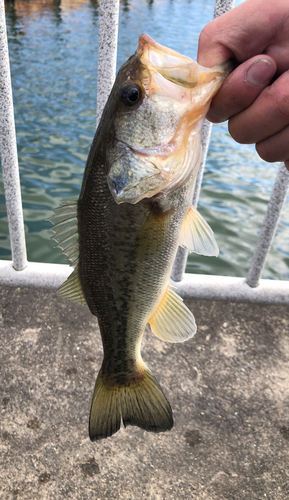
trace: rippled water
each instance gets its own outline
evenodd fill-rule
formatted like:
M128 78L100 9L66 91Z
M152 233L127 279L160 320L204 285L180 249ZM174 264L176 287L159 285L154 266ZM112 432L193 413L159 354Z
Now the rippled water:
M50 225L46 220L51 214L51 208L58 206L62 199L77 199L87 156L95 128L98 18L97 1L67 1L52 0L20 1L6 2L7 21L21 181L28 255L29 261L67 263L54 247L47 229ZM226 124L213 127L212 137L199 205L199 209L214 230L220 249L220 255L217 259L193 255L189 257L187 271L191 272L237 276L244 276L247 271L277 171L277 165L262 163L252 146L239 146L229 137ZM140 33L146 32L159 42L194 58L196 54L198 36L202 28L212 17L214 0L127 0L121 2L120 11L118 67L135 51ZM278 279L289 279L289 207L288 201L282 214L278 231L262 277ZM11 259L2 180L0 176L0 258Z

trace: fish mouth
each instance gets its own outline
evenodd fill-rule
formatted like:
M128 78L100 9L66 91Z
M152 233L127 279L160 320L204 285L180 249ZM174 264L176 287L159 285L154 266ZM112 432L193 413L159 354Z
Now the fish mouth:
M142 34L139 39L139 44L136 52L139 56L142 63L161 74L166 79L178 85L180 85L186 88L194 88L199 83L199 77L198 64L190 58L164 46L156 42L146 34Z
M172 141L171 139L167 144L164 144L158 145L152 148L136 148L130 147L131 150L135 153L145 157L150 157L148 156L155 157L157 156L162 157L166 157L174 153L180 146L180 145L182 138L180 137L173 137Z
M156 42L148 34L142 34L139 39L139 44L136 52L139 56L142 63L147 66L149 70L158 73L167 80L186 89L192 89L199 85L207 84L217 77L222 77L222 82L233 69L233 62L230 60L212 68L207 68L203 67L189 57L181 54Z

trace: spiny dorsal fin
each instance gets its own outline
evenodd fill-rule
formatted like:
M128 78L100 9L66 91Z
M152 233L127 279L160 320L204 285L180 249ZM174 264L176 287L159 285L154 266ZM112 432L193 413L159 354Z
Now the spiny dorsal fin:
M61 248L63 254L65 254L70 261L73 267L77 267L79 253L78 244L78 236L77 213L77 201L69 201L63 202L63 206L54 209L55 215L48 219L53 223L53 227L51 229L55 234L51 238L58 242L56 246Z
M68 299L79 303L87 306L86 300L83 293L79 277L78 268L76 268L71 274L68 278L58 289L57 293L60 297Z
M157 310L151 318L150 317L149 323L154 334L161 339L168 342L182 342L192 337L195 333L197 329L195 322L194 316L184 303L181 297L179 296L168 286L163 298Z
M53 223L53 227L51 229L55 234L51 237L58 242L56 246L62 248L62 253L66 255L75 269L64 283L60 287L56 293L61 297L78 302L83 305L87 305L82 289L79 277L78 268L79 249L78 244L77 204L77 201L64 201L62 206L54 209L55 215L48 219Z
M219 252L218 246L215 239L213 231L197 210L192 206L191 206L184 220L181 231L179 245L185 248L190 252L194 252L198 254L209 256L218 256Z

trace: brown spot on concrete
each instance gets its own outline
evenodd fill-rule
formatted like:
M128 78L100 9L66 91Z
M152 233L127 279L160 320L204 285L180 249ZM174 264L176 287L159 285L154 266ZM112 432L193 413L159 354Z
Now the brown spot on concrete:
M96 462L94 458L90 458L86 463L80 465L81 468L84 476L87 477L92 477L95 475L100 474L100 471L99 466Z
M200 432L196 429L192 429L194 430L190 430L185 433L185 437L186 441L189 446L193 447L201 443L202 439Z
M27 427L31 429L38 429L40 426L39 421L37 417L33 417L35 418L30 419L27 424Z
M66 370L66 374L69 376L74 375L77 373L77 369L75 367L71 367L73 368L70 368Z
M280 432L284 438L284 439L289 440L289 428L287 426L283 426L280 428Z
M38 479L38 482L42 483L46 483L50 481L51 476L50 473L44 472L41 474L40 475Z

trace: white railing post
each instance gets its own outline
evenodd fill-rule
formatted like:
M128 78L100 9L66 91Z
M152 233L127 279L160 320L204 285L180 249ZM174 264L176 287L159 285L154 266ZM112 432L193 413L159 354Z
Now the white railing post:
M99 5L99 35L98 58L98 69L97 92L97 126L100 119L106 102L114 83L115 78L117 55L118 24L119 12L119 0L100 0Z
M0 87L0 142L1 160L6 202L13 266L15 270L19 271L24 269L27 264L27 260L24 229L21 194L19 174L17 150L12 92L7 38L6 27L4 0L0 0L0 78L1 82Z
M202 129L202 158L197 178L192 202L195 207L197 207L201 186L202 182L203 174L207 156L211 134L212 124L205 119ZM174 264L172 270L171 277L176 283L182 280L184 276L188 254L188 252L186 249L179 247L176 256ZM234 7L235 0L216 0L215 3L214 14L214 18L218 17L226 12L230 10Z
M265 264L266 259L269 251L276 231L282 208L284 204L289 185L289 172L286 168L284 163L282 163L279 169L276 179L268 205L264 220L261 229L248 274L246 280L247 284L253 287L257 287L259 283Z

